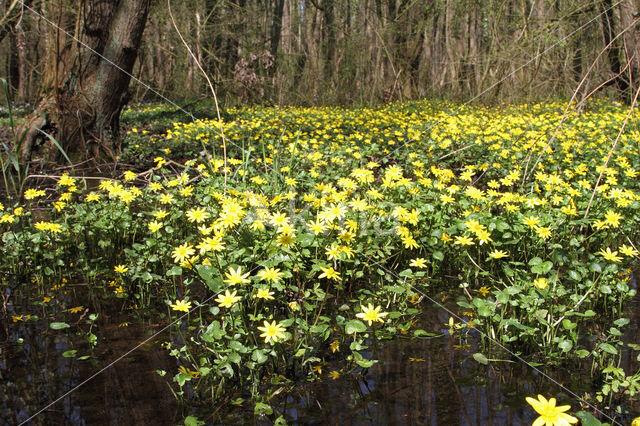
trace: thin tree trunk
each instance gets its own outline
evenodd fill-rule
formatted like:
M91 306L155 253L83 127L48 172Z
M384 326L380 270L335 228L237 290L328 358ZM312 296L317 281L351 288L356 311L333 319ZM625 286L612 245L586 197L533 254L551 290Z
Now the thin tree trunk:
M74 28L75 40L68 38L60 31L56 33L45 76L43 98L38 107L28 130L32 135L35 124L49 126L54 130L58 142L67 154L75 158L95 158L103 154L113 157L119 152L119 114L129 98L128 89L132 69L136 59L149 8L150 0L123 0L115 2L108 0L96 0L82 9L73 10L74 14L59 11L58 21L63 28ZM25 140L21 150L21 162L26 163L31 157L37 132L30 140ZM49 154L58 152L49 145ZM83 43L92 49L85 48Z

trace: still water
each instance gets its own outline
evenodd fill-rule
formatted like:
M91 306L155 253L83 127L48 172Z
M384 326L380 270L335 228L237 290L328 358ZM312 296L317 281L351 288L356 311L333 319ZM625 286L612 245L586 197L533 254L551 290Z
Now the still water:
M465 340L449 335L447 323L450 315L444 310L424 302L424 312L418 326L440 337L413 339L400 337L371 350L369 357L382 361L365 372L330 378L328 372L341 369L339 365L323 367L322 380L314 382L301 382L290 391L279 395L270 402L275 412L294 424L316 424L349 425L353 424L506 425L530 424L538 416L524 399L540 393L569 404L576 399L528 366L507 355L486 365L478 364L471 355L477 351L478 337L471 335ZM255 419L250 405L212 407L205 412L191 412L177 403L172 393L169 378L177 369L176 363L160 345L169 338L167 330L124 357L126 353L164 328L166 324L134 320L130 315L101 312L96 329L100 339L91 359L81 360L61 355L72 347L71 341L37 321L15 323L11 321L12 306L10 302L0 330L0 423L10 425L22 423L54 401L61 399L27 422L34 425L134 424L139 425L181 424L186 415L195 414L209 424L269 424L268 419ZM546 371L566 388L580 395L593 389L588 368L581 371ZM640 299L635 298L628 308L632 321L625 339L629 342L639 343L638 318ZM628 371L637 371L638 364L629 352L622 365ZM165 370L169 372L163 379L155 370ZM572 413L580 410L574 402ZM67 393L85 381L82 387Z

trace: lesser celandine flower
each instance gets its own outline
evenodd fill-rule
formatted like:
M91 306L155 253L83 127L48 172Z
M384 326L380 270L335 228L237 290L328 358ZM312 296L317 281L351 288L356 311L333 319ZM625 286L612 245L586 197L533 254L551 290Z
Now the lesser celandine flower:
M619 247L619 251L623 254L630 257L634 257L639 256L640 252L633 247L625 245L623 245Z
M161 222L155 221L151 221L148 225L148 229L152 232L156 232L163 227L163 224Z
M276 283L276 282L280 281L283 274L280 269L274 268L266 267L257 273L258 278L262 281L272 282Z
M248 272L243 274L240 266L235 270L231 267L229 268L229 272L226 272L225 275L228 278L223 281L230 285L249 283L250 281L248 278L251 272Z
M618 256L617 257L618 251L612 251L608 246L605 251L605 249L601 249L598 253L606 259L615 262L619 262L623 259L622 258Z
M273 296L274 292L273 292L268 289L264 288L260 288L256 290L258 291L254 297L255 298L267 300L274 300Z
M215 301L218 302L218 306L221 307L229 308L233 307L236 303L242 299L242 297L236 295L238 291L233 291L231 294L227 289L224 294L219 294Z
M500 258L508 257L508 253L504 251L497 249L496 249L489 253L489 257L493 259L502 259Z
M322 267L321 267L322 272L323 273L319 275L319 278L325 278L334 280L338 281L341 279L340 272L336 271L331 267L326 268Z
M182 263L190 257L195 253L193 246L189 243L185 243L173 249L172 256L176 263Z
M272 323L267 322L269 321L264 321L264 327L258 327L258 330L264 332L259 336L264 338L266 343L272 342L276 343L280 340L285 340L286 336L284 333L286 329L281 323L277 323L276 323L275 319Z
M556 399L551 397L548 401L543 395L538 395L538 400L527 396L526 400L540 416L540 417L535 420L532 426L567 426L578 422L577 418L565 413L567 411L571 408L569 405L560 406L556 406Z
M546 279L544 278L538 278L534 280L533 285L537 288L541 290L542 290L547 287L548 283Z
M190 302L185 299L181 300L177 300L172 304L170 304L170 307L175 311L189 312L191 308L191 302Z
M124 265L118 265L114 266L114 271L118 273L125 273L128 269L129 268Z
M470 245L474 245L474 243L472 239L468 236L464 235L465 236L456 236L455 238L454 245L460 245L465 246Z
M426 260L427 259L421 258L416 258L411 260L409 266L423 269L427 267Z
M368 322L368 325L371 326L373 322L384 322L383 318L389 314L386 312L381 312L381 306L374 307L370 302L367 307L361 305L361 312L355 316L362 319L366 322Z

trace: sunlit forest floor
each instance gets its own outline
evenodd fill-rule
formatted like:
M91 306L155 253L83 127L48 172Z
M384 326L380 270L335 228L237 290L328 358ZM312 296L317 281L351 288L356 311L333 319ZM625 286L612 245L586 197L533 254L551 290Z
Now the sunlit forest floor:
M126 129L122 153L114 167L79 172L74 168L38 177L3 176L7 196L0 207L4 339L17 346L21 328L36 326L65 340L63 357L89 363L103 344L99 319L107 313L105 306L167 325L161 348L175 360L175 366L159 371L182 403L210 407L248 406L256 415L279 421L296 420L272 403L297 384L360 374L377 365L376 348L389 339L432 339L444 334L459 339L459 344L478 365L493 365L497 359L534 366L554 378L554 370L581 367L593 387L579 396L566 391L561 402L583 421L626 421L639 410L631 400L640 387L637 362L620 363L623 358L637 359L640 342L624 339L629 322L624 305L636 294L633 270L638 266L640 209L640 120L627 106L603 101L588 103L579 110L563 103L523 104L489 107L422 101L363 108L244 107L224 110L220 122L208 107L201 107L193 120L165 105L133 106L122 115ZM449 317L441 329L420 329L417 319L432 304L445 304ZM536 398L527 409L532 413L552 407L556 402ZM51 399L34 394L30 408L45 404ZM189 411L189 422L205 414ZM471 348L464 342L472 335L477 341Z

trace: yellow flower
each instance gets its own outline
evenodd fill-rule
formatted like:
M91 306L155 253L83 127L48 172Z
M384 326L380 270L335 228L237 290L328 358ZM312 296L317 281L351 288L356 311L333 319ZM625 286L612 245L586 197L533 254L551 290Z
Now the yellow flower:
M273 296L274 292L270 291L267 289L260 288L257 290L257 294L253 297L266 300L273 300L274 298Z
M541 290L542 290L547 287L548 283L546 279L544 278L538 278L534 280L533 285L537 288Z
M170 307L175 311L189 312L192 306L190 302L185 299L181 300L177 300L172 304L170 304Z
M148 229L152 232L156 232L162 228L163 226L164 225L160 222L156 221L151 221L148 225Z
M135 179L136 177L136 173L129 170L124 172L124 177L125 181L130 181Z
M168 212L167 212L163 210L159 210L155 212L154 211L153 215L155 218L159 220L165 218L167 215L168 217Z
M334 370L334 371L329 372L328 375L334 380L338 379L340 377L340 373L339 372Z
M538 395L538 400L527 396L526 400L540 416L540 417L535 420L532 426L567 426L578 422L577 418L565 413L565 412L571 408L569 405L561 406L556 406L556 398L551 398L547 401L545 397L541 395Z
M490 288L486 286L482 286L481 288L477 290L478 292L482 294L483 297L487 297L485 296L490 292Z
M277 241L277 245L285 247L289 247L294 244L295 240L295 236L291 234L287 233L282 233L278 236Z
M356 317L361 318L368 323L369 326L371 326L373 322L384 322L383 318L389 314L386 312L380 312L381 308L380 306L374 307L370 302L367 307L361 305L361 312L355 315Z
M332 353L338 352L340 351L339 347L340 345L338 341L336 340L332 342L329 347L331 349Z
M532 228L536 227L540 220L539 218L534 216L529 216L531 217L526 217L523 219L523 223L528 226Z
M257 273L258 278L263 281L273 282L275 283L281 280L281 277L283 274L279 269L266 267Z
M210 217L210 215L205 209L201 208L191 208L193 209L189 209L186 213L187 219L188 217L189 222L195 222L200 223L204 221L208 218Z
M71 313L77 313L83 310L83 306L79 306L68 309L68 311Z
M319 278L324 278L336 280L336 281L340 281L341 277L339 272L335 271L332 267L327 268L321 267L321 269L323 273L319 275Z
M272 342L276 343L280 340L286 339L286 335L284 333L286 329L279 323L274 320L271 324L267 321L264 321L264 327L258 327L258 330L264 332L259 336L264 338L266 343Z
M598 253L606 259L615 262L619 262L623 259L622 258L618 256L617 257L618 251L611 251L611 250L608 246L605 251L605 249L601 249Z
M114 266L114 271L118 273L125 273L128 269L129 268L124 265L118 265Z
M462 246L469 245L474 245L474 243L472 239L468 236L456 236L455 238L454 245L464 245Z
M622 217L620 214L615 212L611 210L608 210L605 215L605 218L604 223L614 228L618 228L620 224L620 220Z
M240 266L235 270L229 267L229 272L226 272L225 275L227 279L223 281L231 285L249 283L251 280L247 279L250 274L250 272L243 274Z
M215 300L218 304L219 308L220 307L230 308L243 298L240 296L236 296L237 291L230 293L226 290L224 295L220 294Z
M92 192L86 196L85 201L90 202L96 202L100 200L100 195Z
M190 243L185 243L173 249L172 256L176 263L181 263L185 261L195 253L195 251Z
M509 255L507 252L500 250L497 249L489 253L489 257L490 257L493 259L500 259L509 256Z
M38 197L43 196L46 194L44 190L29 189L24 192L24 197L26 200L30 200Z
M541 227L535 226L535 229L539 237L543 239L544 240L548 239L552 234L551 230L547 227Z
M625 245L623 245L619 247L619 249L621 253L627 255L625 256L634 257L639 255L637 254L640 254L638 250L637 250L633 247Z
M69 176L68 173L64 173L60 178L57 183L61 186L73 186L75 183L75 179Z
M411 260L409 266L419 268L425 268L427 267L426 260L427 259L421 258L416 258Z
M200 372L191 370L188 368L183 367L185 366L180 366L177 370L181 373L188 374L190 375L192 379L198 379L200 375Z

